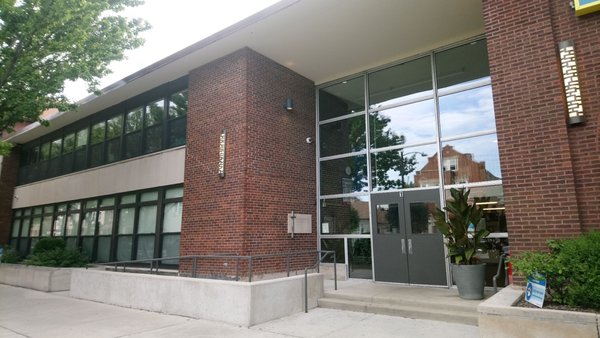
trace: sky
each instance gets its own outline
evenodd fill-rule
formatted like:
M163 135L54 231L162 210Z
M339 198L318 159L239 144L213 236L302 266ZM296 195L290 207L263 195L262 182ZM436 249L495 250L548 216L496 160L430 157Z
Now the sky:
M145 5L127 9L119 14L125 16L142 18L149 22L152 28L141 35L146 41L142 47L126 52L126 60L111 63L109 68L114 72L101 79L99 88L103 88L133 73L180 50L229 26L277 2L279 0L145 0ZM88 96L87 87L82 81L66 83L64 93L70 100L77 101Z

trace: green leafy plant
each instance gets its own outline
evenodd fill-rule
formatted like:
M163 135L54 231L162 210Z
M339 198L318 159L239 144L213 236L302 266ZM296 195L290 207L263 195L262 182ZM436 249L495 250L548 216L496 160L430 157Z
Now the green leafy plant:
M29 265L55 267L80 267L85 266L88 262L88 258L77 250L67 249L63 239L59 238L46 237L39 240L34 247L31 254L22 263Z
M560 304L578 307L600 309L600 232L591 232L576 238L553 241L548 241L549 252L524 252L516 258L511 259L515 272L525 277L534 277L538 274L544 275L547 282L547 293L551 301Z
M8 246L4 246L3 249L3 254L0 260L1 263L10 263L14 264L15 263L19 263L21 259L20 255L18 251L12 247Z
M479 251L485 251L485 244L483 240L490 232L484 229L475 232L474 229L483 217L483 212L481 208L474 203L469 204L469 190L451 188L451 193L452 199L446 200L446 205L443 210L438 208L435 215L435 223L438 229L445 237L449 255L453 260L455 264L470 265L479 263L476 254ZM473 227L473 231L469 231L469 226Z

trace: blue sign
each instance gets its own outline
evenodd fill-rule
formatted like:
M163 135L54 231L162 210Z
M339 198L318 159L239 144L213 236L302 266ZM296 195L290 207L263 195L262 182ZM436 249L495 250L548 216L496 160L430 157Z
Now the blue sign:
M525 295L525 300L530 303L542 309L546 291L546 280L543 275L538 275L536 279L529 277L527 285Z

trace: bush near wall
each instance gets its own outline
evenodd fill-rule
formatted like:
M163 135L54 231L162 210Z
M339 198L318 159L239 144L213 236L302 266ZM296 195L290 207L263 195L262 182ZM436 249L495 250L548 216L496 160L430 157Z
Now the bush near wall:
M547 293L550 297L550 301L569 306L595 309L600 310L600 232L595 232L588 233L576 238L554 241L548 241L549 252L526 252L517 258L512 260L516 272L526 277L531 277L541 273L547 280Z
M22 262L27 265L54 267L80 267L85 266L88 262L88 258L76 250L67 249L64 240L60 238L47 237L39 240L35 245L31 254Z

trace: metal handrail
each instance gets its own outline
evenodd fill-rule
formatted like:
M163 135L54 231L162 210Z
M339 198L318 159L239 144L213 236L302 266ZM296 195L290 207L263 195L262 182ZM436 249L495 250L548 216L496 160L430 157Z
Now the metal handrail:
M310 265L304 270L313 269L319 270L319 265L329 254L333 254L334 268L334 274L335 288L337 291L337 263L334 251L310 250L283 253L252 255L237 255L232 253L228 253L207 255L194 255L178 256L157 258L99 263L93 265L110 266L114 266L114 271L118 271L121 266L125 272L128 267L137 267L149 264L149 274L158 273L161 261L180 260L192 260L191 275L192 278L198 278L197 264L199 260L208 259L236 259L235 274L235 280L240 281L240 262L245 259L248 263L248 281L251 282L254 274L254 268L253 261L260 259L278 257L285 257L286 261L286 266L287 276L290 277L290 261L291 257L311 253L317 253L318 258L314 265ZM321 256L322 252L325 255Z

